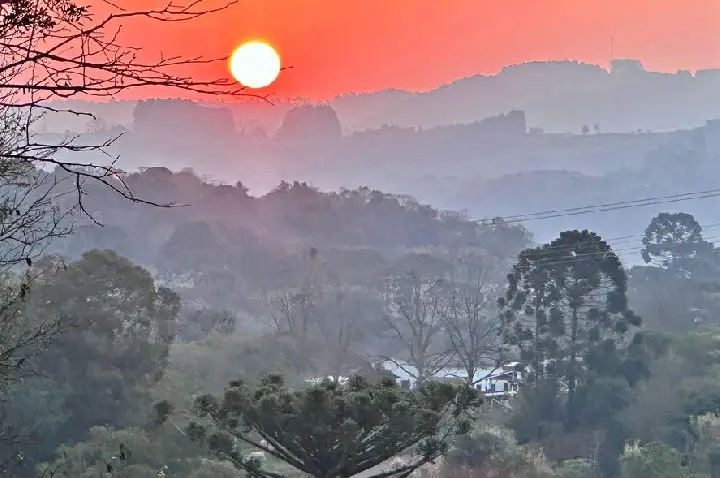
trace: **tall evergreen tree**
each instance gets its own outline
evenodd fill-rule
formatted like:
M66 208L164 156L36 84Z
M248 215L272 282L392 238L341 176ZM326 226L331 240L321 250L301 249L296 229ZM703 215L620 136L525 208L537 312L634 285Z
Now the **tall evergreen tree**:
M203 424L193 423L189 426L189 435L198 441L205 441L212 451L252 476L276 478L277 474L263 469L259 461L243 454L240 445L254 447L313 477L344 478L375 468L403 454L400 464L390 470L375 471L372 477L407 476L420 466L433 460L446 452L450 436L469 431L469 423L463 419L464 411L480 403L473 389L428 381L414 390L407 390L397 385L393 378L384 378L378 383L371 383L361 377L354 377L344 384L328 380L305 388L294 390L286 387L280 376L268 376L257 386L250 386L241 382L231 382L221 400L207 394L196 401L201 418L210 419Z
M629 357L623 358L620 349L629 330L640 325L640 319L629 307L626 295L626 275L619 258L597 234L586 231L564 231L557 239L548 244L523 251L508 277L508 287L506 297L500 300L507 326L505 341L519 349L521 362L525 367L530 381L551 380L567 391L566 409L569 425L576 421L578 410L576 403L578 386L599 375L624 374L633 381L638 379L641 371Z

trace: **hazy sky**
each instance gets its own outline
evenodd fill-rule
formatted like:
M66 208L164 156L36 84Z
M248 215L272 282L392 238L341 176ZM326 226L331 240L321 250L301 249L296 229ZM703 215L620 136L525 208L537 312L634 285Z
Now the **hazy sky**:
M615 56L640 59L648 69L667 71L720 67L720 0L319 0L240 0L226 12L188 24L175 24L154 29L152 37L137 25L126 30L145 48L186 54L224 55L247 39L263 38L276 47L286 65L292 65L268 91L284 96L327 98L340 93L369 91L387 88L426 90L458 78L480 73L495 73L504 65L535 60L570 59L606 65L611 56L611 38L614 33ZM123 4L148 4L148 0L126 0ZM224 67L216 73L226 74Z

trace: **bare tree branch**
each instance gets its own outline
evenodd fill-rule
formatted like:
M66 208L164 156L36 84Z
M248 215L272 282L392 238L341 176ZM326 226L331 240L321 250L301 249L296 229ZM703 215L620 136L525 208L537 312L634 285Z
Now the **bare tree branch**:
M444 280L441 278L423 277L415 272L411 272L388 280L385 294L385 300L387 308L386 323L398 341L402 343L408 355L407 364L415 369L415 373L410 373L419 383L436 374L448 365L453 357L453 351L444 347L443 326L445 321L443 306Z
M109 12L97 17L90 7L81 6L72 0L18 0L0 7L0 109L5 119L12 118L12 127L5 126L1 134L12 142L0 150L0 160L33 168L54 168L75 177L76 202L74 210L90 216L83 203L85 181L97 181L129 201L170 208L174 203L157 203L139 198L130 191L116 165L118 160L107 150L120 136L94 144L82 144L79 135L70 135L59 141L52 142L42 141L34 132L34 126L45 114L63 112L96 119L93 114L75 109L64 109L48 104L50 100L79 98L84 99L114 97L127 91L152 87L161 87L202 96L251 97L267 100L266 96L253 94L229 78L199 78L183 72L194 67L227 61L227 57L215 58L168 56L162 54L150 61L140 45L126 45L120 39L123 26L135 21L151 21L159 24L191 21L227 10L235 4L235 0L212 5L206 0L193 0L188 3L170 2L160 7L131 11L105 0L104 5ZM61 159L59 153L96 153L107 160L108 165L89 161L70 161Z
M361 362L361 355L357 347L366 337L366 329L370 316L376 311L377 305L360 292L340 283L337 278L332 277L325 286L323 294L324 299L318 311L318 334L322 345L325 365L325 369L329 375L337 379Z
M445 303L444 326L453 348L456 363L463 369L468 385L473 386L494 373L501 365L504 360L506 353L502 338L503 322L495 307L495 297L499 294L497 284L492 283L488 269L481 258L467 258L457 260L446 286ZM482 370L489 371L488 376L478 376Z
M71 233L78 214L98 223L85 206L86 187L91 183L99 184L131 202L171 208L175 203L157 203L136 196L125 183L123 173L116 167L118 159L108 149L120 136L100 141L83 139L80 135L67 135L59 141L43 139L36 131L37 122L46 114L65 113L97 119L92 113L50 104L52 100L113 98L128 91L161 87L202 97L265 97L251 94L229 78L201 78L193 75L191 70L223 61L227 58L187 58L160 54L154 59L139 45L126 44L121 40L123 27L134 21L153 22L156 26L191 21L228 10L236 0L211 5L211 0L191 0L184 4L171 0L163 6L132 11L106 0L101 4L102 14L72 0L0 0L0 290L0 389L26 370L30 357L48 345L64 326L63 317L52 317L45 321L23 314L23 302L34 280L33 260L43 253L52 240ZM93 156L89 161L81 157L88 152Z

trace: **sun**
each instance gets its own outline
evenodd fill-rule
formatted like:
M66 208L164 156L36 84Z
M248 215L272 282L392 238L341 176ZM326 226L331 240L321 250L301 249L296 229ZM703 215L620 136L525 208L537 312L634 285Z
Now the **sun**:
M232 53L230 61L230 70L234 78L244 86L255 89L269 86L279 75L281 68L281 61L279 56L273 47L266 43L255 41L243 44Z

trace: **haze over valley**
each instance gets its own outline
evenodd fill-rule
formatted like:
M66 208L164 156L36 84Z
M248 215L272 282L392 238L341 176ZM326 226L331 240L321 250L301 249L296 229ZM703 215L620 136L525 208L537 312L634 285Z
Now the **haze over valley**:
M650 10L640 2L476 2L256 0L171 2L0 1L0 475L21 478L720 478L720 66L717 55L720 3L657 1Z
M282 181L302 181L326 191L362 186L410 196L439 208L461 211L476 219L531 214L714 189L720 127L712 121L720 115L720 70L668 73L645 72L637 60L615 60L609 72L597 66L570 62L531 63L508 67L494 76L463 79L424 94L390 90L367 94L341 96L328 103L282 101L271 104L256 99L241 103L203 105L182 100L77 104L78 108L96 113L99 121L48 115L37 128L60 134L64 128L96 140L123 135L108 149L120 158L115 166L127 171L158 165L176 172L189 167L202 177L231 185L240 180L254 196L267 193ZM640 208L528 221L526 225L540 241L551 238L558 229L591 227L609 238L643 233L635 224L663 210L664 204ZM709 201L691 201L699 221L709 224L720 221Z

